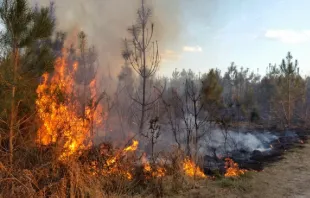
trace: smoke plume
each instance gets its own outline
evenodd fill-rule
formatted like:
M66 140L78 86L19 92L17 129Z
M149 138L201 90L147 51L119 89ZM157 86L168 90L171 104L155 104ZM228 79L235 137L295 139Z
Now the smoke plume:
M127 31L128 27L134 24L136 17L137 10L140 6L142 0L99 0L54 0L57 23L57 30L65 31L71 36L82 30L87 34L89 43L94 45L98 51L99 55L100 69L100 74L105 80L105 82L115 80L123 63L121 52L124 38L131 38ZM169 44L174 42L178 37L180 23L179 19L180 13L180 0L146 0L147 6L153 9L153 15L152 20L155 24L155 30L154 39L158 41L159 43L160 52L163 53ZM41 6L48 6L51 0L30 0L31 4L37 4ZM111 84L106 86L109 87L114 86Z

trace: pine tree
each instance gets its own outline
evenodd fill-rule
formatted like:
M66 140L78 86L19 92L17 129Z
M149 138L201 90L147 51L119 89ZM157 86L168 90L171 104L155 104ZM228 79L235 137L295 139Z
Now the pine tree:
M138 10L137 15L138 15L137 19L136 24L129 28L129 31L132 37L130 41L125 40L125 49L122 54L125 60L129 62L132 67L140 77L142 93L133 99L139 107L139 111L141 112L140 119L138 122L139 128L139 134L143 134L144 127L146 120L147 115L149 111L158 98L151 101L150 99L152 94L147 92L148 85L152 88L152 78L158 69L159 67L160 58L158 50L158 44L152 40L154 31L154 23L149 24L152 12L150 8L145 5L145 0L141 0L141 6Z
M48 47L48 40L53 32L54 24L49 8L39 8L37 7L33 10L29 7L26 0L3 0L0 9L0 16L2 24L5 28L4 32L1 36L1 43L5 50L4 54L3 54L1 82L5 84L10 93L10 98L5 101L10 101L10 107L5 107L9 115L8 121L9 137L9 160L11 167L13 164L14 139L20 130L20 121L18 116L20 116L20 104L24 102L25 98L23 94L27 92L27 89L31 88L31 83L47 69L50 67L53 60Z
M280 102L282 109L282 111L288 127L290 128L293 115L294 109L295 104L297 100L303 96L304 92L305 84L304 80L300 77L299 72L298 62L297 60L293 61L293 57L289 51L285 59L283 59L282 62L279 67L279 75L277 87L278 88L277 97Z

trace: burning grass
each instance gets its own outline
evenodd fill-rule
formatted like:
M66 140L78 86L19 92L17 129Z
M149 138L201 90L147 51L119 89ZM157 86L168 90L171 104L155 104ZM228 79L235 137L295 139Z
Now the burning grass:
M192 161L188 158L186 158L183 163L183 170L185 173L187 175L191 177L203 178L207 178L207 177L197 165Z
M248 171L244 169L240 169L238 163L235 163L232 159L228 158L225 159L226 163L225 161L225 166L226 170L225 177L239 177L239 176L244 174Z

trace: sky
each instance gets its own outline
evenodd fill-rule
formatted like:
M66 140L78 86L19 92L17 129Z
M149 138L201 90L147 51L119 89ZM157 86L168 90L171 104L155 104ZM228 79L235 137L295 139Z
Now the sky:
M218 68L224 73L229 65L233 62L240 67L249 68L250 70L264 74L269 63L275 64L280 64L282 59L286 57L288 50L292 53L294 59L298 59L300 70L302 75L310 75L310 0L193 0L189 1L181 0L179 17L182 22L181 34L175 42L171 42L165 49L161 49L162 57L160 75L170 76L174 69L190 69L196 72L206 72L212 68Z

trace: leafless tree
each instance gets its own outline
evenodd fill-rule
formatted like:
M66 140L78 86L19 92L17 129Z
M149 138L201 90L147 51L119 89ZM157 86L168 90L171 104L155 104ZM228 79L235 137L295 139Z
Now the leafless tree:
M198 157L199 145L202 139L210 130L210 122L212 122L210 115L205 111L204 106L202 88L202 84L201 80L188 78L189 79L185 79L184 89L178 90L172 87L172 97L169 99L163 97L163 104L166 111L167 120L172 130L174 138L179 147L185 146L186 154L194 159L197 164Z
M154 31L154 23L149 24L152 13L151 9L146 7L144 0L141 1L141 6L138 10L137 15L137 21L132 27L128 29L131 36L131 40L125 40L125 48L123 52L123 56L125 60L129 62L132 67L140 77L142 89L142 93L137 93L137 95L131 97L139 107L139 111L141 111L140 118L138 122L139 128L139 134L142 134L144 129L144 125L146 121L146 114L151 110L153 105L158 99L158 97L152 98L153 92L148 92L148 88L147 85L149 85L152 91L152 85L151 79L154 75L159 67L160 59L158 48L158 44L152 40Z

